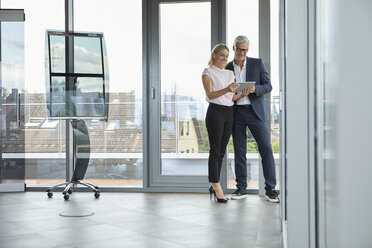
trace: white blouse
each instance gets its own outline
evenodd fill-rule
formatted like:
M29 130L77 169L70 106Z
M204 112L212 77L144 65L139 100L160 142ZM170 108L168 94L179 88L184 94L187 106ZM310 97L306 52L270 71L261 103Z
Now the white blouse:
M234 74L232 71L224 69L220 69L215 66L211 66L213 67L208 67L204 69L202 75L206 75L211 78L212 82L212 89L213 91L217 91L225 88L234 81ZM234 92L230 92L218 97L210 100L207 95L206 98L207 102L227 106L231 106L234 104L233 99L232 101Z

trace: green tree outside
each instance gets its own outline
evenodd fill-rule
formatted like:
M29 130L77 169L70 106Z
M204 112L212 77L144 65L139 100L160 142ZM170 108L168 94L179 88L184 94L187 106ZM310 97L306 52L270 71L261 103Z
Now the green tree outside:
M205 125L205 121L199 121L202 141L199 145L199 153L208 153L209 151L209 146L208 133ZM257 144L249 130L248 128L247 131L247 153L258 153L258 149ZM228 143L228 150L229 154L234 152L233 145L233 141L231 136L230 139ZM279 151L279 143L272 143L273 154L274 153L278 153Z

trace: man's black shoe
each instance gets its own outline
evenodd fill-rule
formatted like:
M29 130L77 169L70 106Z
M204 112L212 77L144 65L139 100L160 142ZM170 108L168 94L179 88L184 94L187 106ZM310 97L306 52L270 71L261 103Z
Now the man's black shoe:
M247 190L237 189L233 194L231 198L231 199L235 200L242 199L247 197Z
M273 190L266 190L265 196L270 202L277 203L279 202L278 194L277 191L276 191L272 189Z

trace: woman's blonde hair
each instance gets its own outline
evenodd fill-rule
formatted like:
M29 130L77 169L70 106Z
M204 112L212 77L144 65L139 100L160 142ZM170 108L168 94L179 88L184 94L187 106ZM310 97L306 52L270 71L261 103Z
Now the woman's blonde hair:
M225 50L229 51L229 48L224 44L217 44L217 46L216 44L212 50L209 62L208 63L210 67L212 67L214 63L213 54L216 54L222 50L227 49Z

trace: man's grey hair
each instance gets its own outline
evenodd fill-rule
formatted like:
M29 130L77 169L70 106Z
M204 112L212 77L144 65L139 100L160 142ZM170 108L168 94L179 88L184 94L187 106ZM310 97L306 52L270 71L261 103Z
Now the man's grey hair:
M237 44L240 43L247 43L248 45L248 49L250 44L250 43L249 39L245 36L239 35L241 36L237 36L234 41L234 46L235 48Z

